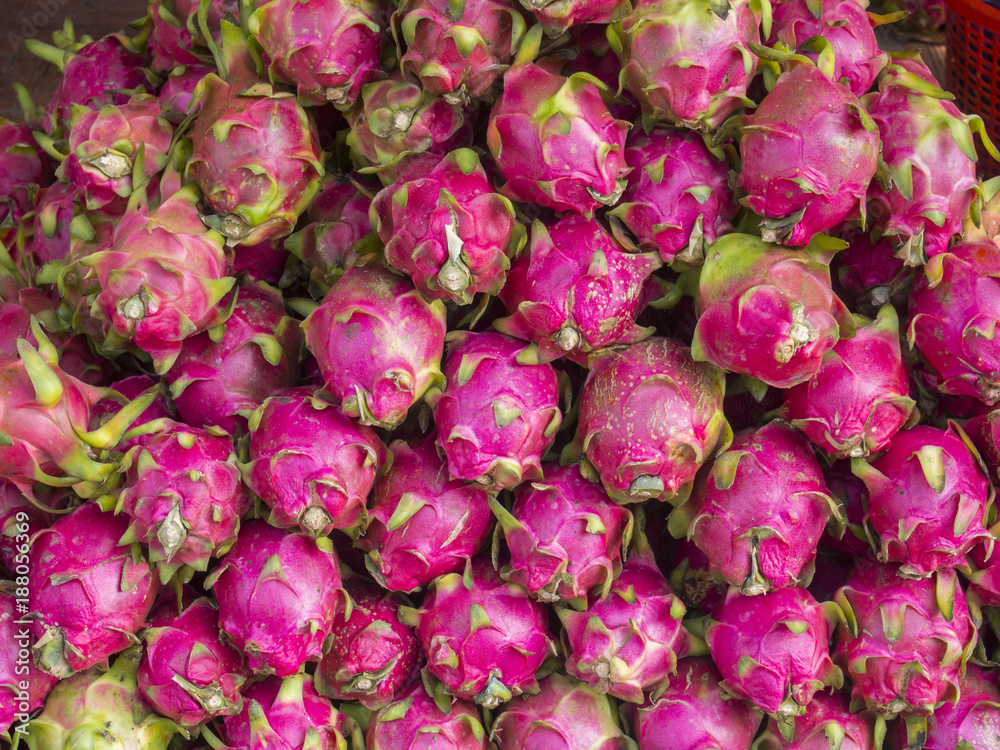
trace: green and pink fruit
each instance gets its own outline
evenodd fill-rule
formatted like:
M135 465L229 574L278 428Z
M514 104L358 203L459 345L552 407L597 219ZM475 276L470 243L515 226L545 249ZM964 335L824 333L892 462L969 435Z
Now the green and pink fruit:
M404 691L395 702L389 704L373 715L368 728L366 741L368 750L468 750L488 750L486 733L477 707L466 701L454 700L444 709L428 696L423 685L418 683Z
M845 293L843 299L852 310L864 315L873 316L888 302L904 310L909 298L910 287L914 278L914 269L905 265L903 259L897 257L895 248L889 237L880 237L855 228L842 231L839 236L850 245L836 255L832 264L839 286Z
M0 636L8 647L0 657L0 738L9 742L18 735L17 727L25 725L28 716L42 707L49 692L60 679L43 671L32 664L29 650L30 636L27 629L17 622L24 622L23 614L17 611L17 598L27 591L27 587L14 586L8 591L0 591ZM26 570L29 565L26 541L21 567ZM15 567L10 569L11 578L15 577ZM27 577L20 577L26 583Z
M32 185L44 187L52 181L53 175L50 159L36 142L34 132L28 124L16 123L5 118L0 118L0 228L13 229L23 216L31 210L34 202L30 190Z
M849 709L849 702L845 693L839 690L832 693L820 692L814 696L806 713L797 719L792 732L772 718L764 732L753 745L753 750L831 750L881 750L886 731L884 719L878 715L868 711L853 714Z
M521 5L533 14L538 22L543 25L550 35L556 36L574 26L585 24L608 24L624 17L632 10L631 0L521 0Z

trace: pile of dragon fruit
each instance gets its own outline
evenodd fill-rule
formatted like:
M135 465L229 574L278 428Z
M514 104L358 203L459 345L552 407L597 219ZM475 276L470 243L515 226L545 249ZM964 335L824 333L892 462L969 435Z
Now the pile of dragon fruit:
M66 24L51 43L26 43L63 72L57 92L41 107L21 88L24 122L0 122L0 731L22 750L999 750L1000 736L1000 525L993 499L1000 469L1000 182L977 178L977 155L1000 157L977 116L960 112L917 54L880 52L874 27L903 20L904 12L867 13L866 0L151 0L147 18L95 42Z

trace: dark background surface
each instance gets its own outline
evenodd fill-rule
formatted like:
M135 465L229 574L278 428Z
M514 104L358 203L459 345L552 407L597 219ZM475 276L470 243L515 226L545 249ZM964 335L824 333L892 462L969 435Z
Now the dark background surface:
M20 120L23 116L11 83L20 82L27 87L37 104L47 104L59 80L60 74L55 67L30 53L22 41L28 37L51 44L53 31L60 29L66 16L73 20L77 37L87 33L96 39L106 34L124 29L129 23L144 16L149 0L0 0L0 117Z

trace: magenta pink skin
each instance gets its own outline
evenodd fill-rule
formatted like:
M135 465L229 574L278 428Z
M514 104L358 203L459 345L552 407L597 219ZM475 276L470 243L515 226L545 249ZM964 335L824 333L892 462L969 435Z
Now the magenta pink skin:
M876 716L871 712L854 713L850 709L847 691L820 692L815 695L804 715L796 718L792 735L788 740L783 738L781 726L774 719L770 719L765 733L755 746L759 750L829 750L834 734L829 730L843 731L843 737L839 741L839 750L879 750L883 746L876 741ZM902 743L897 747L902 748L907 746L904 730ZM904 723L900 720L897 725L904 727Z
M611 346L635 343L649 335L650 329L637 326L635 320L647 303L653 285L646 278L661 265L657 255L626 252L595 219L587 219L578 214L570 214L548 227L538 221L532 225L529 247L514 261L500 295L510 315L493 323L501 332L539 344L539 361L548 362L564 356L585 366L588 353ZM576 332L579 341L568 341L569 349L557 342L564 328Z
M895 185L886 193L876 180L871 183L868 197L874 225L886 234L896 236L900 242L923 233L923 251L928 258L946 252L952 238L959 234L976 193L976 163L963 154L946 122L947 118L963 118L962 114L952 102L921 94L895 81L905 72L935 86L940 85L920 60L894 59L891 67L879 82L879 93L869 102L868 109L881 134L882 157L890 169L903 168L909 169L912 181L912 198L906 198ZM943 225L925 215L928 212L941 212Z
M238 713L242 709L241 687L251 676L240 652L220 640L217 609L208 598L186 596L181 612L175 594L167 594L151 614L143 638L146 646L137 670L137 679L140 692L156 712L172 719L186 729L192 729L218 716ZM178 677L206 691L205 700L217 700L221 697L223 705L212 711L193 696L177 681Z
M88 502L37 534L31 541L32 568L29 596L29 609L40 616L31 624L31 632L36 642L48 632L62 632L66 641L65 660L71 670L80 671L106 662L109 657L130 645L152 607L160 586L145 560L134 561L130 546L119 546L119 539L128 531L129 521L126 516L103 512L97 504Z
M34 504L12 483L0 481L0 571L6 571L5 578L12 580L25 573L26 569L22 567L26 561L22 556L28 552L27 544L31 536L52 524L53 516L41 510Z
M380 192L371 205L371 222L385 244L385 258L389 265L410 276L416 287L428 297L453 300L461 304L469 304L476 293L496 294L504 284L510 256L517 249L515 245L517 221L509 204L493 190L478 159L469 173L467 159L475 156L471 151L460 151L439 160L425 157L399 171L396 182ZM468 284L463 288L449 288L442 283L441 274L456 264L449 256L449 233L454 233L462 244L457 264L468 272Z
M53 169L51 161L35 140L32 128L28 125L0 118L0 223L16 222L35 205L29 190L30 185L46 186L53 181Z
M992 406L1000 399L1000 342L989 337L1000 311L1000 250L993 242L958 243L947 253L932 259L916 279L910 299L908 338L938 378L938 388L944 393L977 398Z
M416 633L427 658L426 670L439 679L449 693L456 698L490 704L492 698L491 683L498 681L515 695L536 688L535 674L553 649L544 605L534 601L522 586L502 580L488 557L478 557L471 564L472 588L466 589L461 574L450 574L436 579L429 588L420 610ZM472 605L477 605L489 619L489 626L478 623L474 630L470 619Z
M394 441L389 447L393 455L392 466L374 487L367 530L357 544L370 555L379 582L390 590L410 592L418 589L440 575L460 572L487 538L493 519L488 503L486 488L457 479L449 479L446 464L436 450L434 433L419 442ZM408 501L423 504L397 528L387 528L405 495Z
M831 496L838 500L846 519L847 527L840 539L836 538L829 527L823 534L818 547L852 558L865 557L872 559L872 550L863 526L865 510L869 501L868 490L863 481L852 473L850 460L837 460L830 467L824 467L824 479Z
M222 739L235 750L300 750L305 747L306 734L311 728L317 732L318 745L310 745L310 750L339 750L339 730L342 724L342 717L329 700L317 692L311 677L307 673L303 678L302 698L283 702L278 699L282 681L278 676L273 676L249 686L244 693L243 711L238 715L223 718ZM253 701L262 709L265 723L254 723L249 716Z
M579 72L588 73L606 85L611 92L618 92L621 69L621 62L611 48L606 33L606 27L599 25L585 24L570 27L569 32L578 52L563 68L562 72L569 75ZM609 110L615 119L631 122L637 121L640 116L640 108L634 96L626 90L617 93L617 101L610 104Z
M747 116L740 147L742 163L738 184L747 192L744 204L765 218L784 218L804 209L805 213L792 229L780 234L783 245L806 246L817 233L824 232L857 214L864 201L877 166L879 155L879 132L866 130L860 115L862 104L847 88L826 78L817 68L801 65L783 74L752 115Z
M344 110L354 103L365 84L378 78L380 73L380 54L383 36L379 28L385 21L379 2L344 2L340 0L315 0L305 3L294 0L276 0L259 6L260 25L255 35L269 58L271 76L297 87L298 95L318 105L331 101Z
M530 2L522 3L532 12L539 23L552 33L562 32L573 26L584 24L607 24L624 16L631 10L631 3L627 0L557 0L545 4L538 2Z
M646 498L629 496L631 484L639 477L650 476L661 478L664 486L661 498L685 492L698 470L715 448L723 431L722 405L724 386L723 372L711 364L694 362L687 347L670 339L655 337L618 351L610 351L593 362L583 389L576 438L588 460L598 472L607 492L620 502L633 502Z
M609 595L602 599L598 591L588 595L587 609L581 612L566 607L556 610L563 627L561 638L566 655L565 670L598 691L637 704L643 702L643 692L661 686L676 670L677 662L688 653L690 642L681 620L686 610L656 565L650 553L631 555L612 585Z
M7 646L0 658L0 736L5 735L10 727L16 722L20 724L31 713L42 707L49 691L60 680L34 666L31 660L26 627L15 622L24 618L16 609L16 600L23 594L15 589L10 593L0 591L0 637ZM26 682L28 686L26 692L21 686Z
M830 656L829 645L833 629L822 608L806 589L789 587L758 596L745 596L736 588L731 588L723 604L715 611L706 631L706 639L712 658L724 679L722 686L733 695L750 700L763 711L773 716L781 710L783 703L790 699L801 709L808 705L814 694L838 672ZM789 624L805 625L801 632L793 632ZM749 667L741 666L741 659L750 659Z
M291 528L298 527L310 534L326 534L333 529L351 530L364 525L366 518L366 499L386 461L386 449L371 428L358 424L346 417L332 404L323 401L312 388L300 387L266 400L258 412L259 420L250 437L250 465L245 474L246 483L272 510L271 521L281 526ZM326 513L326 522L314 527L308 513L314 507Z
M448 384L444 391L432 390L427 396L438 430L437 444L446 456L451 477L480 482L500 490L522 481L541 477L541 458L553 441L561 418L558 381L554 368L547 364L520 364L516 358L525 348L524 342L495 332L476 333L455 331L451 336L443 371Z
M192 52L193 42L191 34L186 24L187 19L183 14L175 18L179 26L164 19L160 12L164 0L156 0L151 4L149 12L150 22L147 49L151 70L165 75L179 66L191 66L200 64L201 60ZM178 12L182 11L181 3L167 3L166 8Z
M875 312L883 305L890 302L904 307L908 299L909 287L914 274L913 269L904 265L904 260L896 256L896 249L889 238L883 237L876 241L865 231L856 228L837 233L850 245L834 257L833 265L841 288L848 293L844 298L852 309L867 314Z
M609 498L601 486L584 479L577 464L564 467L549 464L544 468L545 480L518 486L511 514L517 525L501 522L512 559L500 572L505 579L521 584L540 601L556 601L586 596L589 590L609 582L622 570L622 544L626 531L631 531L632 514Z
M614 26L623 48L619 54L624 68L623 85L638 99L644 110L655 118L692 128L713 129L743 104L748 86L756 71L756 59L750 53L750 69L746 67L747 44L760 42L758 18L747 2L734 3L726 19L699 14L696 28L684 20L695 17L684 0L636 0L633 13Z
M372 231L369 215L372 199L360 190L355 180L360 180L364 186L363 176L354 174L350 178L328 175L310 204L306 213L310 223L295 235L300 244L296 253L308 267L319 269L327 282L332 283L344 270L358 264L359 257L355 249L359 242Z
M341 611L335 616L331 632L330 649L320 662L316 674L322 692L337 700L346 701L355 700L370 709L378 709L392 701L407 684L418 679L423 657L419 641L412 628L399 621L399 607L410 602L361 577L350 577L344 580L344 588L354 605L348 618ZM376 684L371 686L359 684L355 679L364 676Z
M836 599L841 608L852 613L847 622L856 622L856 628L839 627L835 657L852 682L852 697L872 709L892 716L901 711L928 715L944 702L955 700L967 656L976 638L976 631L967 606L965 595L952 569L941 570L935 577L914 580L899 575L899 566L859 560L849 581L837 594ZM939 600L954 608L951 618L940 610ZM886 634L886 627L892 627L893 635Z
M261 281L276 287L281 282L291 253L285 248L283 239L271 239L253 244L240 244L232 249L232 254L228 256L228 275L239 278L242 273L249 280L255 283Z
M960 423L963 429L973 443L977 451L987 467L990 480L1000 476L1000 432L1000 410L991 410L984 414L977 415Z
M81 197L78 189L74 184L67 182L59 182L40 190L33 223L33 236L30 246L31 255L38 267L51 261L62 260L69 252L71 247L70 224L75 216Z
M732 229L730 222L738 209L728 183L729 169L727 164L710 153L700 134L658 128L647 134L641 128L630 134L625 154L626 161L631 170L627 178L627 186L617 207L612 213L630 232L641 250L660 254L664 262L669 263L688 248L692 233L699 219L705 245L713 243L717 236Z
M266 286L241 286L236 292L236 303L224 324L221 338L215 340L207 331L185 340L174 364L165 376L172 389L174 402L181 419L188 424L198 427L217 426L232 435L246 432L246 417L269 397L284 392L297 383L299 374L298 360L303 338L298 322L287 315L282 297L277 290ZM277 343L280 360L276 363L269 362L263 347ZM230 295L220 304L227 309L232 300ZM257 343L263 337L270 337L268 344Z
M387 706L373 716L367 732L366 743L368 750L488 750L488 737L483 729L480 714L475 705L466 701L455 700L451 703L448 713L442 712L433 699L427 695L423 685L418 683L406 689L399 695L394 703ZM391 710L394 714L403 702L408 703L402 717L384 718ZM475 728L477 724L481 730L480 737L476 739Z
M199 82L208 74L215 72L215 67L197 63L186 63L181 73L170 75L160 89L158 96L161 108L164 113L172 112L186 114L193 99L195 90Z
M871 467L859 473L870 493L865 522L874 531L880 559L884 562L900 562L905 576L925 577L940 569L964 564L964 555L981 542L992 542L992 536L985 527L992 498L989 483L977 457L952 424L945 430L923 425L899 432L887 451L871 463ZM921 456L932 462L937 450L943 463L942 487L939 493L929 481Z
M72 104L78 104L95 109L107 104L122 105L130 99L130 92L140 86L150 86L145 71L145 61L142 55L127 48L123 42L124 36L112 34L85 45L70 56L63 69L59 84L47 107L43 122L45 130L51 134L62 130L65 120L70 118Z
M834 70L832 78L835 82L846 79L848 87L858 98L868 92L876 78L888 62L887 56L881 52L870 20L863 5L856 0L828 0L821 4L821 17L817 19L804 0L787 0L774 5L769 46L779 41L816 62L820 53L798 49L805 41L821 35L830 45L834 53Z
M593 196L612 196L618 188L618 182L628 171L623 152L629 123L614 118L602 100L597 86L579 78L572 79L552 73L535 64L513 66L505 75L503 89L490 115L486 141L506 182L502 192L513 200L530 202L559 211L571 210L589 216L604 203ZM538 121L542 112L548 117Z
M151 404L131 424L130 431L157 420L174 418L165 390L158 390ZM157 387L160 381L148 375L135 375L113 383L109 387L128 399L133 400L151 389ZM113 399L102 399L91 411L91 424L95 429L120 411L123 405ZM126 452L135 445L143 445L151 440L154 435L139 435L123 438L116 447L117 451Z
M213 574L212 587L219 603L219 626L231 644L247 655L250 668L257 674L293 675L307 662L318 661L323 654L323 643L331 631L336 614L342 605L342 592L338 558L333 550L325 551L307 536L276 528L261 520L244 523L236 543ZM281 572L268 570L269 561L275 556Z
M672 675L663 687L663 691L653 702L644 704L635 711L634 723L636 740L640 750L702 750L706 748L725 748L729 750L749 750L760 723L760 715L749 701L732 698L720 688L722 677L711 660L702 656L679 660L676 674Z

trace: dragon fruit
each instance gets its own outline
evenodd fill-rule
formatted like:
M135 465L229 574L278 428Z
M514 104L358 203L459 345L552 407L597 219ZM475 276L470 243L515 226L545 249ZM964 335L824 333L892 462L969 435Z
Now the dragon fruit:
M953 569L940 570L933 577L914 580L900 576L898 567L858 559L854 572L846 585L837 592L835 599L846 616L846 623L839 627L835 658L852 680L852 707L866 706L890 719L901 713L915 716L928 715L944 704L958 700L960 680L977 641L976 631L968 610L965 596Z
M508 488L522 481L541 478L541 458L553 440L561 422L557 374L550 364L523 364L518 360L526 348L523 342L495 332L476 333L455 331L448 335L449 348L444 367L447 388L432 388L425 398L432 408L438 431L437 444L447 458L450 475L496 489Z
M537 21L542 24L550 35L556 36L574 26L585 24L606 24L619 20L630 13L632 9L631 0L521 0L521 4L534 15Z
M712 661L706 658L693 657L681 660L677 666L677 673L671 676L659 695L636 710L634 719L635 735L640 750L701 750L709 748L725 748L729 750L749 750L760 723L760 715L750 702L732 698L723 692L720 686L722 678Z
M161 88L157 96L161 110L167 118L187 114L200 81L209 74L215 72L215 67L202 64L190 64L173 70Z
M0 118L0 227L14 227L31 208L33 202L29 193L31 185L45 186L53 180L52 168L48 156L41 150L36 142L32 128L26 124L15 123L5 118Z
M131 426L116 446L114 450L126 453L135 445L142 445L149 441L158 429L175 415L169 400L168 391L159 379L146 375L134 375L112 383L111 388L114 392L131 401L137 399L143 395L152 392L153 398L146 410L132 421ZM91 425L97 427L112 419L122 408L122 404L115 398L104 398L91 411Z
M338 558L328 538L313 540L306 536L273 527L261 520L244 524L237 542L205 582L205 587L214 589L219 605L219 626L230 643L247 655L250 668L256 673L273 674L281 677L297 673L305 662L318 660L322 655L324 642L330 633L343 594Z
M448 478L446 462L437 454L434 433L419 442L394 441L389 447L393 457L390 468L373 489L367 531L357 544L369 554L366 564L374 578L387 589L398 591L413 592L440 575L461 572L486 539L493 519L489 506L487 490L482 486Z
M218 611L209 599L189 590L185 594L181 608L175 596L167 595L153 611L142 636L146 647L138 667L137 678L138 687L144 699L159 713L173 720L184 729L191 730L215 717L239 713L243 706L241 690L250 675L239 652L221 641L218 623Z
M857 330L853 338L840 340L824 354L819 370L810 380L788 389L785 394L785 416L817 446L830 456L859 458L882 451L911 417L915 403L909 396L909 380L900 349L898 317L894 308L887 304L880 309L877 318L872 321L856 316Z
M306 344L315 357L325 382L325 388L340 405L341 411L364 424L391 429L402 423L411 407L433 386L444 385L440 367L446 332L446 310L441 300L426 301L409 281L378 265L351 268L333 285L320 306L302 323Z
M824 469L824 480L830 494L840 507L844 525L830 524L820 540L819 547L826 550L854 559L861 557L871 557L872 553L868 537L864 529L864 518L869 500L868 490L863 481L851 472L851 460L839 460ZM843 534L838 538L837 534L842 530Z
M722 410L725 381L724 373L713 365L694 362L687 347L671 339L655 337L621 350L606 350L594 358L582 394L575 442L564 455L566 459L579 450L596 472L609 495L620 502L640 502L653 497L679 504L687 498L694 475L715 449L727 446L731 435Z
M1000 349L992 339L995 321L1000 315L1000 248L991 242L958 243L947 253L933 257L918 275L911 294L907 336L911 348L915 347L938 379L937 387L943 393L976 398L992 406L1000 400Z
M738 182L747 194L740 202L764 218L761 227L764 240L794 246L807 246L814 236L858 215L864 223L865 198L877 168L880 150L879 130L855 95L811 64L801 64L780 76L772 89L752 115L746 115L740 145L742 168Z
M146 561L127 546L119 546L119 539L128 531L128 519L102 511L96 503L86 503L35 536L31 544L32 563L29 602L33 620L31 627L36 667L61 678L106 662L109 657L136 641L135 636L152 607L160 585Z
M46 696L58 681L57 677L47 674L31 664L30 645L30 634L22 614L17 611L16 595L20 593L16 588L9 592L0 590L0 636L8 646L0 659L0 738L11 741L11 729L15 723L20 725L26 723L28 716L44 705ZM15 727L14 736L18 733Z
M268 398L292 387L299 378L299 358L303 337L297 321L287 315L280 292L263 282L238 288L220 304L232 311L220 330L209 330L185 340L174 364L166 376L176 408L182 420L193 426L218 427L230 433L245 432L246 418Z
M703 261L706 247L732 228L730 224L737 210L728 182L729 166L709 150L702 136L696 133L671 130L660 127L649 132L639 131L630 134L625 153L626 162L631 169L621 201L609 214L613 229L619 237L628 234L643 251L660 253L664 263L681 262L698 266Z
M72 223L82 208L82 197L77 187L71 183L57 183L40 190L35 208L30 254L38 268L52 261L62 260L70 251L72 243L71 230ZM0 195L4 189L0 186Z
M658 255L626 252L595 219L587 219L578 214L570 214L548 227L540 221L533 221L528 249L515 260L500 296L511 315L493 323L501 332L534 342L538 346L537 361L547 362L565 356L584 365L588 354L610 346L635 343L651 334L653 329L637 326L635 320L656 287L645 279L661 265Z
M678 660L688 654L692 641L681 622L687 610L681 600L672 593L671 587L657 567L648 546L643 546L625 562L606 597L593 593L588 596L587 609L580 611L564 607L557 608L557 613L563 626L561 638L566 657L565 667L568 673L586 682L598 692L636 703L643 702L643 691L655 689L663 685L676 670Z
M460 6L441 0L407 0L399 5L392 18L392 28L397 41L405 41L406 53L399 59L402 69L416 75L425 89L437 97L443 95L447 101L467 103L475 98L490 98L507 65L511 62L518 49L526 29L525 19L511 0L473 0Z
M193 37L186 24L187 17L178 17L177 12L184 10L182 3L173 3L169 0L152 0L149 7L149 30L147 48L147 54L150 59L150 69L157 73L168 74L179 66L197 65L201 62L193 49Z
M385 244L385 258L390 265L410 276L418 289L428 297L452 300L460 304L469 304L476 293L496 294L504 284L511 257L520 251L525 241L524 228L516 221L513 206L508 199L494 192L476 153L470 149L459 149L441 160L427 159L405 171L399 181L380 192L372 203L370 221Z
M250 496L242 482L230 435L178 424L157 434L143 444L133 448L122 463L126 478L118 498L117 513L125 513L131 520L129 531L121 540L125 545L139 540L149 546L149 561L157 565L161 580L164 584L180 569L190 567L183 575L186 579L195 571L206 571L210 558L223 556L236 540L241 517L251 506Z
M368 728L366 742L368 750L416 750L433 745L434 750L488 750L487 738L478 710L474 705L464 701L452 701L445 711L426 693L424 687L418 683L403 692L396 701L387 705L373 715Z
M398 620L399 608L410 603L401 596L384 590L364 578L349 577L344 580L344 589L354 603L349 613L339 612L333 622L328 652L320 661L316 674L316 682L318 691L337 700L356 700L368 708L377 709L391 702L406 685L418 678L421 658L420 644L412 629Z
M39 501L40 493L36 494L35 503L28 499L14 484L7 482L0 482L0 577L12 580L23 585L26 579L17 580L31 571L26 567L30 538L40 530L49 526L53 523L55 516L38 505L54 508L53 502L56 498L45 498Z
M789 587L758 596L747 596L732 587L725 600L706 625L706 640L713 659L723 677L722 687L737 697L748 699L780 723L794 725L796 717L807 714L812 696L825 687L841 688L844 675L831 659L829 646L836 624L843 619L840 610L831 602L819 604L805 588Z
M180 729L174 722L153 712L138 692L136 674L142 650L136 645L118 656L108 671L95 668L71 676L59 682L48 696L44 710L29 723L27 733L22 736L28 750L55 750L59 748L94 748L98 750L125 748L141 748L145 750L167 750L172 737Z
M754 745L754 750L828 750L835 747L839 750L880 750L886 732L885 721L879 716L871 712L852 713L849 709L849 702L844 692L838 691L833 693L819 692L813 698L806 713L796 720L793 732L787 738L788 729L772 718L765 732Z
M614 579L622 570L622 548L629 545L633 523L632 514L609 498L600 485L584 480L578 465L563 467L545 467L545 480L519 486L516 491L516 499L510 512L491 497L491 504L510 551L510 562L500 570L502 578L521 584L539 601L550 602L585 598L590 589L601 587L602 595L607 596Z
M602 98L596 79L586 74L559 75L531 62L541 41L541 27L536 26L526 35L513 65L504 76L503 89L491 112L486 136L488 146L506 183L502 192L513 200L530 202L559 211L571 210L591 217L595 209L616 203L624 190L624 178L628 171L623 154L629 123L613 118Z
M272 80L280 80L295 86L300 97L314 104L332 103L340 109L346 109L353 105L365 84L376 79L379 74L383 16L385 12L375 0L348 3L341 0L271 0L260 4L248 20L248 28L260 44L270 60L269 72Z
M758 429L737 433L729 449L717 457L709 470L698 479L690 501L674 511L670 521L671 532L678 536L684 532L708 556L714 572L748 596L763 594L775 589L808 583L812 576L817 544L830 518L839 515L839 509L826 486L821 468L807 440L783 421L773 421Z
M973 444L988 470L988 474L991 482L1000 477L1000 410L994 409L961 422L961 426Z
M950 423L945 431L929 426L918 426L898 433L887 451L870 464L858 459L851 466L870 491L865 522L881 562L901 563L900 575L917 578L929 576L938 570L964 564L964 557L972 548L984 542L991 545L994 539L987 528L994 493L978 455L966 436L956 424Z
M689 612L696 610L709 614L723 601L729 586L712 573L710 560L694 543L685 539L669 540L664 534L657 545L653 548L658 552L657 561L661 568L670 571L669 580L672 588L684 603ZM664 509L670 511L670 506Z
M367 521L366 499L387 460L386 449L371 429L353 422L311 388L300 387L268 399L250 418L249 464L244 467L244 481L271 509L271 522L284 527L298 527L308 534L316 536L323 535L336 527L356 537Z
M751 235L731 234L720 238L711 246L701 273L697 302L698 321L692 344L694 360L711 362L729 371L751 376L777 388L787 388L810 379L820 370L823 355L841 339L854 336L855 322L848 310L832 291L828 258L818 249L795 250L771 244Z
M756 59L747 44L760 42L759 24L763 19L765 36L770 25L770 5L767 1L741 0L724 4L700 0L635 0L633 13L608 27L608 38L622 62L622 83L639 101L645 114L655 121L701 130L713 130L730 114L747 102L747 88L756 71Z
M856 228L843 231L842 236L848 247L836 255L832 264L838 284L846 293L843 298L853 310L870 317L875 316L885 304L891 303L905 310L914 276L914 269L905 265L903 260L895 256L895 249L889 237L880 237L876 240L868 233Z
M615 707L609 698L573 678L556 673L542 680L537 694L522 696L508 704L493 724L490 736L498 750L548 750L554 747L562 747L568 750L627 750L635 747L634 742L624 734L615 711Z
M488 557L479 557L471 562L464 575L457 573L443 575L432 582L419 610L400 608L401 619L414 627L427 658L426 673L438 679L449 694L461 700L472 700L487 708L495 708L520 693L537 691L535 674L549 655L554 653L554 644L549 634L546 611L543 605L533 600L522 586L501 579Z

